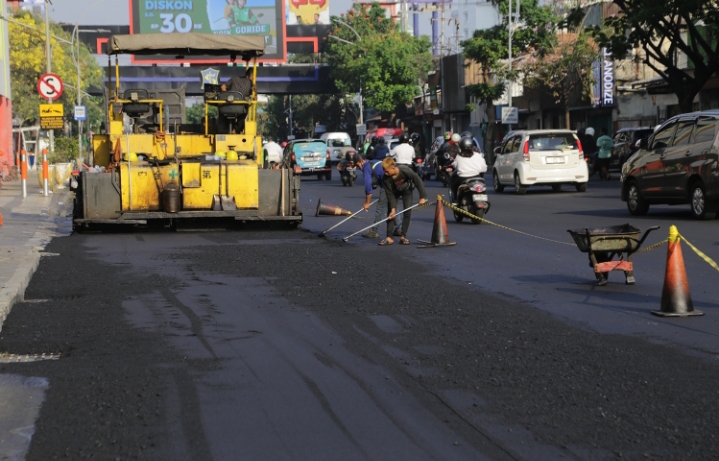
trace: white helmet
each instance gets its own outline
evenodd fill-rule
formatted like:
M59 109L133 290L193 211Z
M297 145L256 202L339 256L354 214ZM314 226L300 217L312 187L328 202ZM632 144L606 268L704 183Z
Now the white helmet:
M455 133L451 135L451 141L455 143L460 143L458 142L462 139L461 138L460 134L456 133Z
M594 128L590 127L589 127L585 129L585 134L589 136L593 136L595 135L595 131Z

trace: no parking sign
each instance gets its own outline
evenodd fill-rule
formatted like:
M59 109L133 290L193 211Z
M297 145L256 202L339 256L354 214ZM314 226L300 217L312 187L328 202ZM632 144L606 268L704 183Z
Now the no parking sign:
M56 100L63 94L64 86L62 81L58 74L48 73L41 76L37 85L39 95L47 100Z

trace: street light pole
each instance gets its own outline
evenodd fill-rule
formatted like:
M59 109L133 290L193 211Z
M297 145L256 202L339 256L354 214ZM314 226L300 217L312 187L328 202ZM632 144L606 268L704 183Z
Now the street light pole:
M98 0L84 11L77 20L73 30L72 41L77 40L77 54L75 58L75 62L77 69L77 97L76 104L80 107L82 98L81 91L81 73L80 62L81 64L80 53L79 24L83 17L95 7L107 1L108 0ZM78 158L82 163L83 159L83 145L82 141L83 129L83 121L78 120ZM74 48L73 50L73 56L75 53Z
M51 63L51 58L52 54L50 38L49 6L49 0L45 0L44 10L45 16L46 42L46 72L50 74L52 70ZM54 153L54 130L50 129L48 134L49 138L49 149L51 153ZM53 101L51 97L48 101L51 105Z
M509 6L508 25L509 31L508 38L509 36L508 61L509 77L507 90L508 96L508 107L511 108L512 106L512 90L513 82L511 74L512 70L512 40L514 29L513 31L512 10L512 6L513 0L508 1ZM514 21L514 27L516 27L516 23L519 21L520 1L521 0L517 0L517 9L516 13L517 21ZM508 130L512 130L512 126L510 123L508 126Z
M359 97L360 113L360 117L359 124L364 124L363 117L363 102L362 89L361 76L360 78ZM359 42L361 41L361 37L359 33L352 27L348 24L342 21L333 18L334 21L350 29L357 37ZM347 40L331 35L328 36L331 38L337 40L341 42L356 46L356 43L351 42Z

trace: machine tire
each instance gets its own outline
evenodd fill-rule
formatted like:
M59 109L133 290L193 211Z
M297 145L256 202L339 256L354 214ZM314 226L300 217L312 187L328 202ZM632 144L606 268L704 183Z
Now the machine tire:
M527 188L527 186L522 185L521 181L517 172L515 172L514 179L515 194L522 195L526 194Z
M496 193L501 193L504 191L504 187L499 181L498 174L497 170L493 170L493 188Z
M697 181L692 184L690 191L690 204L693 217L699 220L710 220L715 218L719 204L709 202L706 197L704 186L701 181Z
M348 187L352 187L353 185L354 180L350 177L348 180Z
M636 181L632 180L628 185L627 196L627 206L629 211L631 215L637 216L641 216L646 215L649 209L649 204L642 198L640 194L637 186Z
M453 212L454 218L457 223L461 223L463 221L464 217L464 215L460 214L457 212L453 210Z
M319 174L317 175L318 181L322 181L323 179L323 174Z
M325 179L328 181L330 181L332 176L332 172L330 171L325 174Z
M589 183L579 183L575 185L577 193L578 192L586 192L587 190L587 184Z
M553 192L560 192L562 187L562 185L560 184L552 184L552 186L551 187Z

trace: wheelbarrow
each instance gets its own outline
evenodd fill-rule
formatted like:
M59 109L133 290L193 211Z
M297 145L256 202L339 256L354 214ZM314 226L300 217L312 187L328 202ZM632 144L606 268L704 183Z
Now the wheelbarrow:
M603 286L607 284L609 272L615 270L624 272L626 279L626 284L630 285L635 283L633 269L632 254L637 252L650 232L659 229L660 226L649 227L640 239L639 237L642 231L628 224L624 225L593 229L580 229L568 230L574 241L581 252L588 253L590 264L594 271L598 286Z

